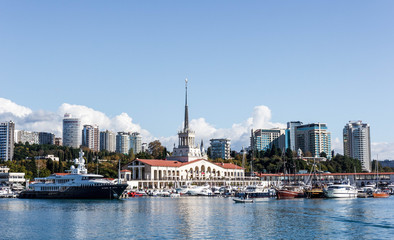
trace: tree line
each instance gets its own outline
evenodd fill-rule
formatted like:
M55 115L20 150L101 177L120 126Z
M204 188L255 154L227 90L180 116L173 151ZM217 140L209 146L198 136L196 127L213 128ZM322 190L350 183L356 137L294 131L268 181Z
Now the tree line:
M11 172L24 172L26 179L32 179L36 177L46 177L53 173L61 173L69 169L72 164L74 159L79 157L79 148L73 148L64 146L50 145L43 145L24 143L16 143L14 150L14 156L12 161L2 162L9 167ZM82 148L89 173L97 173L109 178L116 178L118 174L118 161L124 169L132 161L137 158L142 159L166 159L171 153L157 140L148 144L148 151L134 154L132 149L126 154L111 152L104 150L96 152L86 148ZM296 153L288 149L283 154L280 148L273 148L266 151L250 151L246 153L245 166L245 171L250 172L253 166L253 172L264 173L296 173L302 170L310 172L313 166L312 162L305 161L296 157ZM316 169L321 172L342 173L362 172L361 163L356 159L338 154L331 159L317 164ZM209 159L210 161L219 162L232 163L242 167L243 154L232 151L231 156L233 158L227 160L219 159ZM50 159L38 159L37 156L46 156L53 155L59 158L59 161L54 161ZM393 172L394 170L388 167L384 167L378 166L380 172ZM375 169L376 161L372 162L372 169Z

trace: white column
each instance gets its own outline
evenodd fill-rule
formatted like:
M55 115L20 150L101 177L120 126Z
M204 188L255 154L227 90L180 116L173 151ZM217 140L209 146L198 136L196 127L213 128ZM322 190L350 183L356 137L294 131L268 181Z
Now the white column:
M138 168L139 174L139 179L142 179L142 168L140 167Z

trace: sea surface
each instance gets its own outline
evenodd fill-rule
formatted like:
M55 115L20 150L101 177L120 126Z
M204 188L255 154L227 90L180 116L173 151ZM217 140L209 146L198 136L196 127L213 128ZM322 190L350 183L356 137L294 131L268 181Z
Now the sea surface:
M120 200L58 200L14 199L0 199L0 239L394 239L394 196L387 199L306 199L284 200L268 199L261 202L245 204L233 203L232 198L211 197L151 198L132 198Z

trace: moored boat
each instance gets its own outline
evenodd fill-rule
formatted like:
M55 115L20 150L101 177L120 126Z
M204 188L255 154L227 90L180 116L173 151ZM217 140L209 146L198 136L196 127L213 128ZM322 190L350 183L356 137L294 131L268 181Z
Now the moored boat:
M378 191L376 191L372 194L374 198L388 198L390 196L389 193L388 193L384 191L376 190Z
M357 196L357 189L353 186L347 183L342 183L344 184L333 184L329 186L328 187L325 191L325 196L328 198L356 198Z
M306 190L305 193L308 199L309 198L324 198L325 194L324 196L324 189L321 187L314 187L314 188Z
M303 198L306 196L303 187L296 185L286 185L281 188L276 190L277 199L288 199L299 198Z
M250 198L257 200L258 199L263 199L273 197L277 196L276 195L275 189L273 189L259 185L249 185L243 190L235 193L235 197L242 198L244 198L245 196L249 196L247 197Z
M79 154L79 158L74 160L74 164L78 167L71 166L70 173L57 173L44 178L35 178L34 182L30 183L29 188L19 194L18 198L33 198L56 199L119 199L128 185L126 184L116 184L112 181L103 177L102 175L94 174L88 174L86 169L82 149Z

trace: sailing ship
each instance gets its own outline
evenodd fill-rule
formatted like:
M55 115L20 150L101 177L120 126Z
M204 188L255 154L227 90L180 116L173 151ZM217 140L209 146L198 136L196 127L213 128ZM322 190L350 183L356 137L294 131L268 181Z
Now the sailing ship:
M374 198L387 198L389 197L389 193L381 190L380 188L379 190L379 183L378 166L378 160L376 160L376 188L375 192L372 193L374 194L372 194Z

